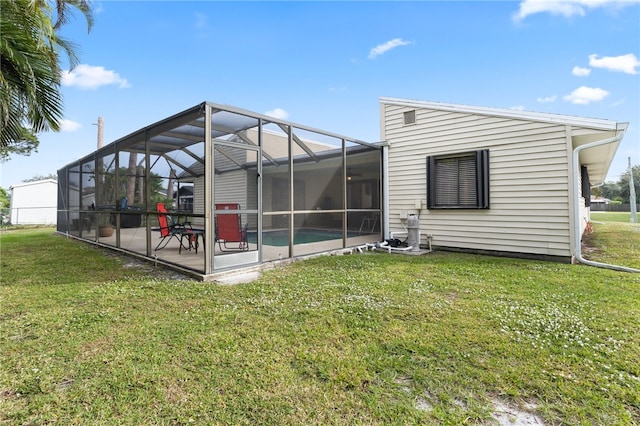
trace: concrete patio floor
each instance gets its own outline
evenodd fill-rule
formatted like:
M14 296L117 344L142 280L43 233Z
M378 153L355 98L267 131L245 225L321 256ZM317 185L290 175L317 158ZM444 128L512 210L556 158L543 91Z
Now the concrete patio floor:
M147 245L146 228L140 227L138 228L121 228L119 234L119 245L116 231L109 237L99 237L97 242L108 247L129 252L134 256L146 258L150 262L156 261L170 266L174 265L178 269L185 269L193 271L203 279L212 279L204 275L205 261L205 246L201 239L198 250L180 250L180 241L174 237L165 247L159 250L154 250L160 241L159 232L151 231L151 252L147 254ZM285 261L289 259L345 249L342 245L342 239L333 239L324 241L293 245L293 255L289 257L289 246L274 246L262 244L262 263ZM347 238L347 248L361 246L379 241L380 236L376 234L366 234ZM218 244L214 244L214 256L234 256L243 251L221 251ZM234 276L234 271L226 268L220 276ZM82 235L84 239L94 240L93 234L85 231ZM257 251L257 244L249 243L249 251Z

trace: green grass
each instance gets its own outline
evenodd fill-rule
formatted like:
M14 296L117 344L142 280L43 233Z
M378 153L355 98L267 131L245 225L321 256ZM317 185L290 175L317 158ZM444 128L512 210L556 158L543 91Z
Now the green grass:
M619 222L630 223L630 212L591 212L590 214L591 220L595 221L606 222Z
M107 256L103 250L52 234L50 230L5 231L0 235L2 276L0 352L0 424L107 424L130 425L235 424L311 425L316 424L467 424L490 423L495 400L521 407L526 404L548 424L640 424L640 275L584 266L448 253L413 257L381 253L321 257L268 271L254 283L228 286L185 280L171 280L145 269L129 268L119 256ZM596 225L596 233L589 236L589 258L600 261L615 260L626 266L640 268L640 234L621 224Z
M587 246L583 249L583 255L588 259L640 269L640 224L634 223L612 221L608 221L603 224L598 223L593 224L594 228L594 233L582 237Z

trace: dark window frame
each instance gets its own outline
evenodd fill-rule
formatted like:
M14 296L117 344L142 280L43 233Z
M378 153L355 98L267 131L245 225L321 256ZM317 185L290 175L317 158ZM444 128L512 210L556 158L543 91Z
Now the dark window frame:
M431 156L427 156L427 209L490 209L489 184L489 149L481 150Z
M587 166L583 165L581 167L581 190L582 194L581 194L584 199L585 207L591 207L591 190L590 179L588 171Z

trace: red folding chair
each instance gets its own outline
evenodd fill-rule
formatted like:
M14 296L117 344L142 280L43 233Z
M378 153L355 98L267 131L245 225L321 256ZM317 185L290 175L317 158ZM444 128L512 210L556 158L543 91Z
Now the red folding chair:
M159 230L161 239L155 249L156 251L165 248L172 239L174 238L180 243L180 251L183 248L182 235L190 230L190 225L188 228L188 222L182 223L175 223L172 216L168 215L164 203L160 202L156 206L156 210L158 211L158 215L157 215L159 226L156 230Z
M245 251L249 250L247 236L248 224L242 225L240 213L216 213L215 218L215 239L218 244L221 251L236 251L238 250ZM240 205L236 203L218 203L214 205L216 210L240 210Z

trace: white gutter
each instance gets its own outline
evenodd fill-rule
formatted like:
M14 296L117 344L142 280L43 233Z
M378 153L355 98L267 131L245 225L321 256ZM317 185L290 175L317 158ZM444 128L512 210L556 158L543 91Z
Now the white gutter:
M625 132L623 131L611 138L606 139L586 144L576 147L573 152L573 168L574 182L573 199L574 209L573 213L574 219L574 232L575 254L576 260L581 263L592 266L626 272L633 272L640 273L640 270L621 266L592 261L583 258L581 251L581 236L580 227L581 221L580 214L578 189L580 185L579 160L579 154L582 150L620 141L623 137Z

